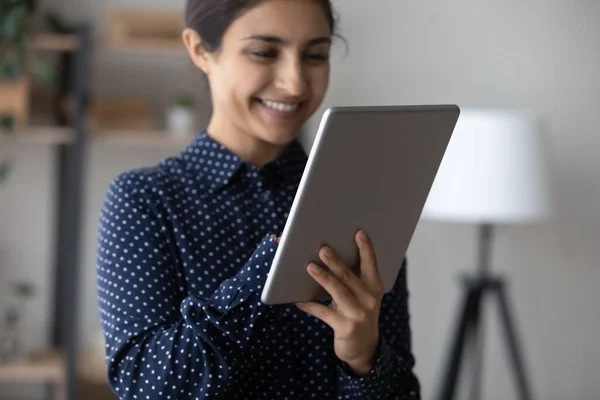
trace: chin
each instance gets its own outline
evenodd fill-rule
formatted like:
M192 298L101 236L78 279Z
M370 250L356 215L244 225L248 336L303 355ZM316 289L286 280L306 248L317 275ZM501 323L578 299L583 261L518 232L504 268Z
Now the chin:
M273 145L280 146L285 146L289 144L299 136L300 132L300 128L295 126L288 128L278 128L280 129L267 128L262 136L263 140L264 140Z
M295 104L295 109L293 104L275 103L271 101L266 101L256 97L252 102L251 112L257 124L261 127L259 137L266 142L273 145L282 146L287 145L297 138L303 125L307 118L314 108L313 102L305 100Z

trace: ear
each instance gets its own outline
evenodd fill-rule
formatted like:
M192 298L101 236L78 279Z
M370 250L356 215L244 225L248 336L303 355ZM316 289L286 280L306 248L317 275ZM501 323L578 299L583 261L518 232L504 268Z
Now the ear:
M185 28L182 34L182 38L189 55L193 63L200 69L208 76L210 72L209 53L205 49L203 45L202 41L198 33L194 30L190 28Z

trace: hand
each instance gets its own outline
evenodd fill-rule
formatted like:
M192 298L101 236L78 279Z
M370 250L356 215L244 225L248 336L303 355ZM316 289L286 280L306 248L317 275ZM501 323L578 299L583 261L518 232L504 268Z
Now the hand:
M314 264L308 266L309 273L333 298L332 308L313 302L296 304L300 309L328 324L334 331L334 348L336 356L347 364L357 375L367 375L373 367L377 356L377 349L379 345L379 315L381 303L384 293L384 287L379 274L375 253L371 241L362 230L357 233L356 238L360 253L360 277L347 268L333 250L325 246L320 250L320 257L330 272Z

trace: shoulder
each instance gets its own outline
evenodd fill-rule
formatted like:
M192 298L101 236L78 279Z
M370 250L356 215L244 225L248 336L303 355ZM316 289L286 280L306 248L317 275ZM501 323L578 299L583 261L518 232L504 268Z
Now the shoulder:
M165 159L154 165L130 170L121 173L112 179L109 185L106 195L106 202L114 201L132 203L144 203L150 205L154 205L162 203L180 189L181 179L178 175L177 171L181 171L181 163L180 159L175 157Z

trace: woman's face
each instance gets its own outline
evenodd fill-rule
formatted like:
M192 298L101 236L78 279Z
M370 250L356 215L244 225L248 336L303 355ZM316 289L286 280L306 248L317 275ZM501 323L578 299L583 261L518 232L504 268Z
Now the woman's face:
M330 67L329 58L331 43L331 32L323 8L316 1L298 0L269 0L261 3L238 18L229 28L224 36L221 49L215 54L205 54L202 68L208 77L212 94L214 111L212 123L222 129L233 129L268 144L279 146L286 145L296 137L302 125L319 107L328 88Z

